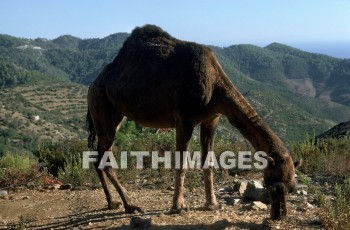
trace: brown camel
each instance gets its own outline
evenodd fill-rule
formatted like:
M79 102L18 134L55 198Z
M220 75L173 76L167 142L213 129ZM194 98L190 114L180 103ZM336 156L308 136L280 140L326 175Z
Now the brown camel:
M267 125L227 77L212 51L206 47L195 43L182 41L174 38L160 28L152 25L147 25L140 28L135 28L130 36L125 42L116 58L104 68L90 87L88 94L88 111L87 120L89 124L89 147L92 148L96 134L98 138L97 149L100 157L106 151L111 150L116 131L125 116L147 127L176 129L176 151L186 151L195 126L200 123L200 139L202 151L202 159L206 159L207 153L213 149L214 135L221 114L225 115L231 124L237 128L251 143L256 150L265 151L268 155L268 166L265 170L264 175L265 184L269 192L271 203L271 219L278 219L282 216L287 214L286 205L286 194L295 188L295 166L285 146ZM108 167L103 170L98 170L98 161L95 166L106 196L109 208L114 208L119 205L113 200L109 187L106 182L106 177L110 180L120 195L126 212L131 213L135 211L143 212L141 208L132 204L127 195L125 190L119 182L114 171ZM171 213L181 211L184 207L184 185L185 169L177 169L175 179L175 188ZM204 169L204 176L206 209L212 210L218 208L213 186L213 169Z

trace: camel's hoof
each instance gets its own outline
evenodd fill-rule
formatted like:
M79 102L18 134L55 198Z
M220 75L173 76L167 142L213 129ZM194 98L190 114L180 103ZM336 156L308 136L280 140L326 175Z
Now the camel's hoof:
M174 208L170 209L171 210L167 213L170 215L177 214L183 214L184 212L184 210L182 209L175 209Z
M185 208L171 208L170 210L167 214L171 215L176 214L183 214L188 211L190 211L189 208L183 207Z
M120 209L122 207L122 203L120 202L110 202L112 203L108 204L108 209L113 210Z
M204 208L204 210L209 211L214 211L220 209L220 206L217 204L206 204Z
M137 212L141 213L145 213L144 212L141 208L137 206L130 205L126 207L125 208L125 212L129 214L132 214Z

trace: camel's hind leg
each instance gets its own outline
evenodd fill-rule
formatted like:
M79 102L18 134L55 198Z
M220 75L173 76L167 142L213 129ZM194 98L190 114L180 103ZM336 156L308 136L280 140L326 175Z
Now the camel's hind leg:
M98 168L102 155L103 154L99 154L98 160L94 165L98 176L100 181L101 181L102 187L106 196L107 201L109 210L110 209L116 209L120 208L121 204L122 203L114 201L112 194L107 182L107 179L105 171ZM116 130L117 132L120 127L122 123L122 120L117 127ZM100 144L98 144L98 149L103 149L100 147ZM98 152L102 152L104 150L102 150ZM113 149L109 148L110 151ZM118 122L118 119L117 120ZM101 134L100 135L101 137ZM107 145L108 147L108 144Z
M202 152L202 166L204 166L205 162L206 159L209 151L213 151L214 138L216 129L218 125L220 116L218 116L206 121L205 121L201 123L200 135L200 139ZM218 207L216 199L214 192L213 181L213 167L211 166L203 169L204 176L205 194L206 201L205 205L205 209L210 210L214 210L218 208Z
M99 161L95 163L95 168L98 176L101 182L107 201L109 210L110 209L118 209L121 205L121 203L113 200L113 197L106 181L107 181L106 175L104 171L99 169L98 168L100 160Z
M106 181L106 177L108 178L116 189L119 194L121 198L126 212L131 213L136 210L142 213L142 211L139 207L132 205L127 195L125 190L118 180L115 171L110 167L106 167L102 170L98 168L98 166L103 155L107 151L112 151L112 146L116 132L116 128L118 128L124 118L123 114L122 114L115 110L105 94L103 89L94 89L91 94L92 94L94 100L89 100L89 108L98 139L97 149L98 151L99 159L95 166L103 187L107 200L109 208L115 208L119 204L114 202L110 191L107 185Z
M97 131L98 139L98 150L100 157L106 151L111 151L114 138L116 132L116 128L122 120L123 119L123 115L116 115L118 116L114 117L114 121L118 121L117 122L114 126L106 127L100 133ZM110 167L105 167L102 172L102 175L106 174L106 175L116 189L119 194L121 198L126 212L128 213L132 213L135 211L143 212L142 209L136 206L132 205L127 195L125 190L117 178L115 171ZM106 194L107 200L111 198L107 197L111 195L109 193L107 190ZM114 203L109 204L109 206L114 205Z

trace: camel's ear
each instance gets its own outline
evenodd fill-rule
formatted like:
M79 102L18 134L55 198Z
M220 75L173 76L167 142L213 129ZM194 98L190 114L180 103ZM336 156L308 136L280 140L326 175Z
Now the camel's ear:
M301 166L303 161L301 158L299 161L294 162L294 167L295 169Z
M275 165L275 160L271 157L267 157L268 164L270 167L274 167Z

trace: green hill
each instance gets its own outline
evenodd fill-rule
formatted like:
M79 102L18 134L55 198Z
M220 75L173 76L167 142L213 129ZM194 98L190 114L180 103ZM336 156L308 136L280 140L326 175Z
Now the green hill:
M349 106L350 102L350 59L339 59L323 55L305 52L292 47L276 43L274 43L262 48L250 45L237 45L228 47L221 50L222 55L227 56L230 64L251 78L261 82L269 84L274 86L279 85L297 93L312 97L325 99Z
M319 134L337 123L349 120L350 108L350 59L338 59L327 56L305 52L282 44L274 43L263 48L251 45L236 45L225 48L211 47L216 54L226 73L241 91L276 132L285 140L296 140L302 138L307 132ZM0 88L6 89L19 86L20 88L36 83L52 85L67 85L73 82L87 86L92 82L102 68L116 56L123 43L129 34L124 33L116 33L101 39L82 39L67 35L51 40L41 38L35 39L28 39L18 38L7 35L0 35ZM222 126L221 130L232 130L225 121ZM74 103L69 105L74 109ZM75 95L80 98L85 96ZM71 131L71 126L66 128ZM71 99L75 96L71 93ZM82 120L76 123L82 124ZM31 100L29 104L34 105Z
M110 62L117 54L128 34L124 33L117 33L101 39L81 39L68 35L61 36L53 40L41 39L33 39L35 40L17 38L7 35L0 35L0 87L4 87L40 81L72 81L78 83L89 84L96 76L103 66Z

